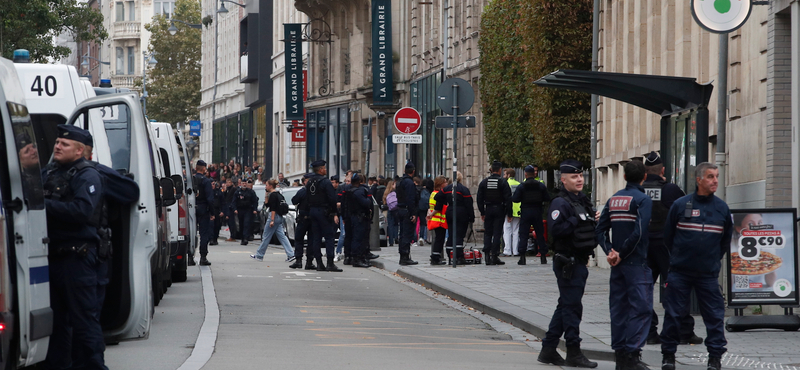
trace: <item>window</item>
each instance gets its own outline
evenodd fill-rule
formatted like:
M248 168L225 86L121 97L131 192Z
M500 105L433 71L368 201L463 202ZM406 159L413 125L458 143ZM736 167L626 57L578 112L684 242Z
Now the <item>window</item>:
M133 1L127 1L128 20L130 21L134 21L136 20L135 11L135 2Z
M174 7L174 0L166 0L162 1L154 1L155 8L154 9L154 14L165 14L166 18L170 18Z
M124 53L122 48L117 46L116 51L116 75L120 75L124 74Z
M134 74L135 62L135 54L134 47L129 47L127 48L128 54L128 72L129 76Z
M37 144L36 137L29 113L26 106L8 101L7 106L11 119L11 123L4 123L0 118L0 124L10 125L15 139L12 139L15 144L18 155L20 173L23 183L23 194L24 200L29 209L38 210L44 209L44 199L42 189L42 183L40 167L40 158L37 149Z
M115 3L116 15L116 21L120 22L125 20L125 10L123 2L117 2Z

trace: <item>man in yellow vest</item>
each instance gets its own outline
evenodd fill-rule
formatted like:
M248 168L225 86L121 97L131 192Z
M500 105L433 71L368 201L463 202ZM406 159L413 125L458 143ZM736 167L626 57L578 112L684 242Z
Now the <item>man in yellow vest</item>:
M504 250L503 254L507 256L518 256L518 240L520 217L520 202L512 202L512 217L507 217L504 223L503 232ZM509 185L513 194L520 183L515 178L515 171L512 167L505 170L504 177Z

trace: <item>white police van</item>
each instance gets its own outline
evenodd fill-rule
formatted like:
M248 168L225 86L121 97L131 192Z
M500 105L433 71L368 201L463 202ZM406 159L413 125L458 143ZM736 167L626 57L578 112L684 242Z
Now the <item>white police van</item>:
M187 216L189 238L188 249L188 258L193 262L196 249L199 244L199 238L197 226L197 222L195 213L196 199L196 193L194 189L191 162L192 158L190 157L187 144L184 138L184 133L179 127L176 137L180 153L181 166L182 166L186 183L185 186L185 198L188 209Z
M52 326L53 315L50 304L46 219L41 181L40 165L36 148L36 136L26 104L22 88L13 63L6 59L0 58L0 148L6 160L0 161L0 198L2 202L0 209L0 228L2 235L0 254L0 339L1 346L0 367L5 369L32 365L43 361L46 357Z

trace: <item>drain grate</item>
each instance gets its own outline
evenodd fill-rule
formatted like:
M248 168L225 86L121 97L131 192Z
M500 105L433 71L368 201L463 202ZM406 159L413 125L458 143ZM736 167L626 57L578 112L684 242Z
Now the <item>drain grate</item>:
M800 364L792 363L794 364L782 364L778 363L754 360L743 356L729 353L725 353L721 359L721 364L723 368L748 369L761 369L784 370L800 370ZM691 357L692 359L700 363L706 363L708 360L708 354L701 354Z

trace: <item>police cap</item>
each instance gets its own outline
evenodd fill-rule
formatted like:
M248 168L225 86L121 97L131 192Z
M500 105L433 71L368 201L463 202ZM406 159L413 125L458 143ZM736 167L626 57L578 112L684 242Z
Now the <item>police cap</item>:
M583 173L583 167L582 163L576 160L569 159L564 161L560 163L560 173Z
M57 126L58 132L58 137L60 138L72 140L79 142L85 145L93 146L93 140L91 135L88 131L73 125L62 124Z
M353 173L351 177L351 182L361 182L363 179L363 175L361 175L358 173Z
M311 167L319 167L324 166L328 163L324 160L317 160L311 163Z
M29 144L33 143L33 142L30 136L27 132L23 132L21 133L20 133L15 136L16 144L17 148L22 148Z
M196 166L200 166L205 167L207 166L206 162L201 159L196 162Z
M524 169L525 172L528 173L535 173L536 171L535 166L531 165L527 165Z
M310 178L314 176L315 174L310 172L308 173L307 173L302 177L306 178Z
M660 156L657 152L653 151L651 151L645 158L644 162L645 166L652 166L660 164L664 163L663 162Z
M407 171L410 170L414 170L415 168L414 162L408 161L405 166L405 170Z

